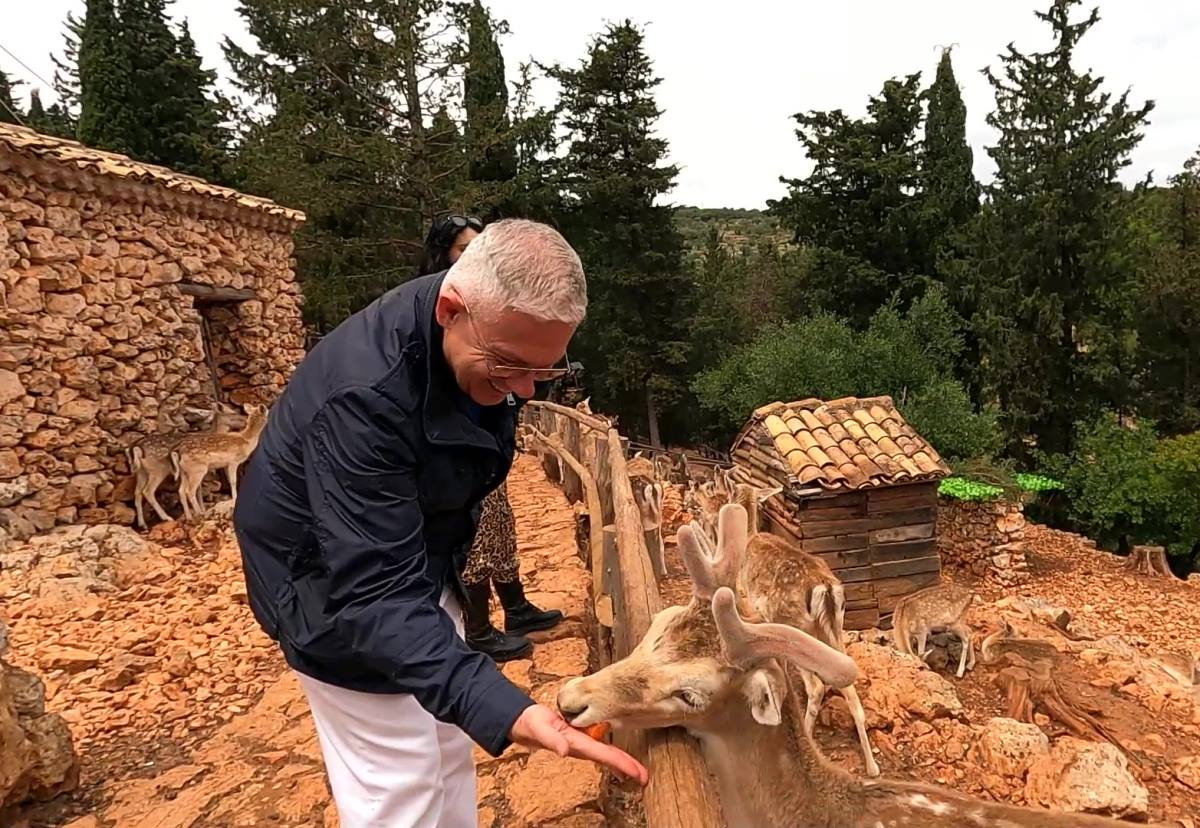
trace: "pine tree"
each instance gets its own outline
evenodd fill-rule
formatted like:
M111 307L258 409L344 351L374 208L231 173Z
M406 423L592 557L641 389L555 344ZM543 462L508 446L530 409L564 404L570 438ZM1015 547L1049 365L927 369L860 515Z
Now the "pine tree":
M966 137L966 109L952 67L950 49L945 49L939 62L934 83L925 94L928 102L923 145L921 187L929 221L930 252L941 246L948 236L962 228L977 214L980 204L980 187L973 173L973 153ZM934 261L926 261L926 272L933 274L935 267Z
M463 97L466 114L466 150L470 156L470 178L477 182L509 182L517 176L517 156L516 137L509 121L508 108L508 94L503 56L496 41L496 34L500 27L495 24L480 0L474 0L468 12L468 47Z
M437 126L426 122L447 104L453 85L442 80L451 54L430 34L446 23L438 4L430 0L383 4L367 0L348 0L334 5L320 0L240 0L239 11L259 48L250 52L227 40L224 47L236 84L255 109L243 111L241 157L247 189L303 209L309 217L298 237L297 258L306 296L305 313L310 324L319 331L327 330L392 286L411 277L429 218L458 199L444 188L454 176L438 159L446 160L449 115Z
M794 116L799 126L796 133L815 169L804 179L780 179L790 187L788 196L768 204L792 235L795 241L815 248L809 287L814 304L850 318L857 325L864 327L875 311L897 293L906 302L922 294L929 260L928 240L921 227L920 160L917 132L922 116L918 73L899 80L887 80L880 94L869 99L866 118L850 118L840 110L803 112Z
M1131 352L1134 344L1130 300L1134 275L1128 217L1129 199L1117 181L1117 172L1127 165L1153 103L1130 106L1127 92L1115 97L1099 89L1103 79L1073 66L1077 44L1100 18L1095 10L1076 23L1070 13L1080 0L1054 0L1049 9L1037 15L1053 29L1054 45L1046 52L1023 53L1009 45L1000 72L985 72L995 91L996 109L987 119L1000 135L996 145L987 149L998 170L989 189L990 207L977 226L972 259L965 267L975 308L971 322L983 352L979 376L986 393L1001 402L1012 451L1024 452L1028 436L1048 453L1070 450L1075 422L1092 419L1104 405L1127 409L1131 402Z
M16 124L20 122L18 108L12 94L13 85L6 74L0 69L0 123L7 123Z
M80 141L90 146L136 156L142 145L140 134L144 129L131 105L134 95L129 55L112 0L87 0L85 17L79 34L78 67L80 111L76 133Z
M549 71L562 87L560 105L570 144L560 170L560 182L568 198L568 212L562 221L568 237L581 255L589 277L590 315L578 340L595 396L606 409L620 411L623 423L647 422L650 441L657 442L659 412L678 400L683 391L682 376L687 357L688 279L681 262L682 241L673 224L673 209L655 202L673 188L678 169L666 163L667 143L653 133L660 111L652 94L660 82L644 49L643 33L631 21L609 25L590 45L585 61L576 69L555 67Z

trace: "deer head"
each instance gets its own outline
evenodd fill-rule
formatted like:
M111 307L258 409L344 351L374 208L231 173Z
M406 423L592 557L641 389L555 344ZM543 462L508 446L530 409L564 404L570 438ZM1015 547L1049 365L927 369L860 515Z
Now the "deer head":
M681 725L700 733L720 726L730 705L748 706L755 720L769 726L782 722L781 705L789 686L777 659L788 661L820 675L829 684L839 687L851 684L858 677L854 661L799 630L784 625L747 622L734 591L739 562L748 538L746 510L729 504L720 511L716 544L704 533L684 525L678 532L678 547L692 581L693 597L689 605L666 608L656 616L644 638L627 657L592 675L568 681L559 692L558 706L570 723L580 727L603 721L626 727L654 728Z

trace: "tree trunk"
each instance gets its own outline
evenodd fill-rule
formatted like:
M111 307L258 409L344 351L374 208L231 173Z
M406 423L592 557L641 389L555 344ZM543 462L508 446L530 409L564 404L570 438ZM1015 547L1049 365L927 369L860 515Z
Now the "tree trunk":
M1164 547L1160 546L1134 546L1125 563L1125 568L1135 573L1155 577L1175 577L1168 564Z
M646 394L647 419L648 423L650 445L655 448L661 448L657 412L652 392L647 387Z

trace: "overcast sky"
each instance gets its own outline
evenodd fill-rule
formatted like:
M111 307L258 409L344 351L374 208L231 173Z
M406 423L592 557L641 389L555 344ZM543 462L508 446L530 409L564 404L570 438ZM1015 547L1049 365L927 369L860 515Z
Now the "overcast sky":
M792 114L803 110L839 108L861 115L868 95L877 92L886 78L921 70L925 84L931 82L940 46L954 45L954 63L968 109L968 136L974 148L977 175L989 180L993 167L983 148L994 140L984 118L994 105L989 85L980 73L1011 41L1024 50L1046 46L1048 27L1033 16L1048 0L821 0L768 0L703 4L678 0L491 0L493 14L508 21L513 31L502 42L510 78L531 55L543 62L577 62L591 36L607 22L628 17L646 26L647 48L659 76L660 134L670 142L671 160L682 168L672 201L703 206L760 207L784 190L777 177L804 173L806 166L793 132ZM1104 0L1101 21L1081 46L1079 63L1105 76L1109 90L1131 89L1134 103L1150 98L1158 104L1125 179L1130 182L1152 171L1159 182L1178 171L1200 144L1200 3L1195 0ZM53 79L50 53L59 51L66 12L81 14L85 0L0 0L6 25L0 31L0 44L47 81ZM173 16L187 18L206 64L227 72L219 46L223 35L252 46L232 0L175 0ZM45 85L0 49L0 69L35 84ZM546 103L553 99L552 86L538 88Z

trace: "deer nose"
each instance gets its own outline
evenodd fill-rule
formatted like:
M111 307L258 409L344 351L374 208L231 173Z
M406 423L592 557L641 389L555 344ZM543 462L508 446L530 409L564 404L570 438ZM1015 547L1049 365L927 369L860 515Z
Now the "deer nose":
M580 679L574 678L565 683L560 689L556 699L556 703L560 713L569 721L585 711L588 705L578 692L577 689Z

